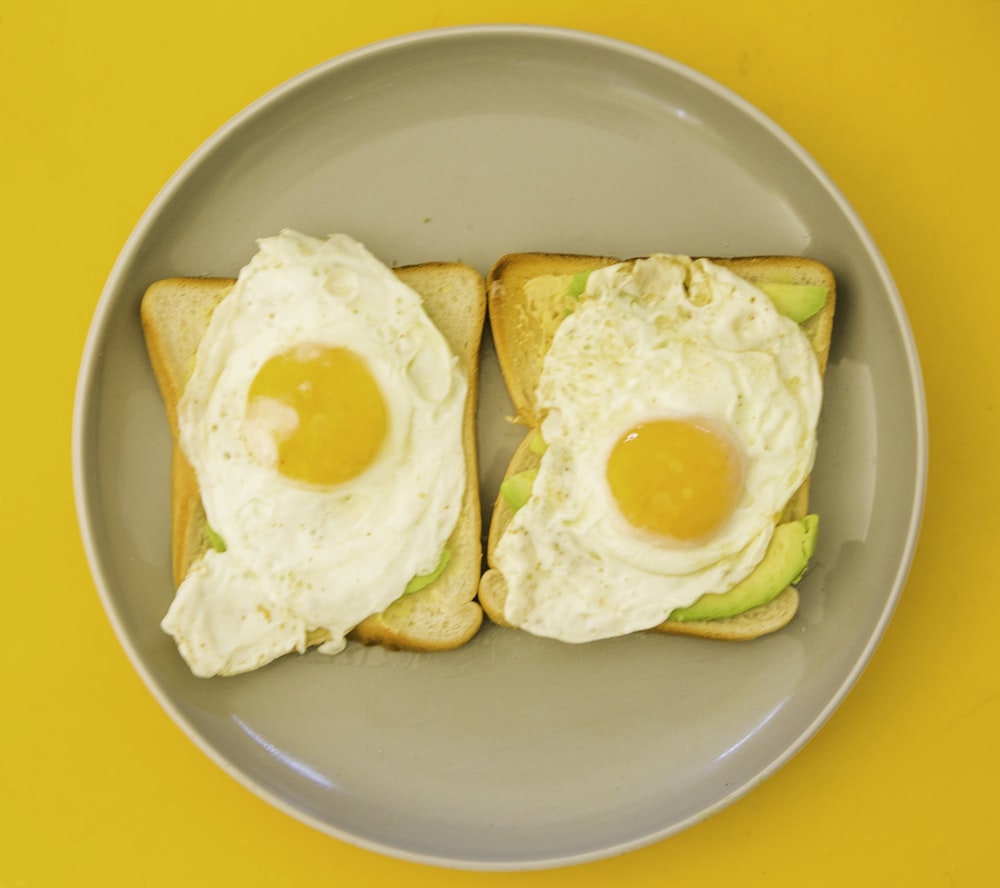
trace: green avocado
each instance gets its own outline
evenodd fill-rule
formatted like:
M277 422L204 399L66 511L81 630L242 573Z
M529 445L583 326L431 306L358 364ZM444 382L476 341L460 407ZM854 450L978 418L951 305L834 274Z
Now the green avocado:
M586 288L590 270L567 274L545 274L527 280L524 285L525 298L529 305L543 306L545 311L567 317L573 313Z
M438 578L442 574L450 560L451 555L449 550L445 549L442 552L437 566L429 573L415 576L409 582L404 590L404 594L416 592L422 589Z
M683 622L719 619L734 616L769 602L784 590L788 585L797 583L802 577L815 550L818 521L818 515L808 515L800 520L778 525L763 559L749 576L724 593L707 593L689 606L676 609L669 616L668 620Z
M530 496L534 480L537 475L537 469L529 469L514 474L504 480L500 486L500 491L510 508L515 512L525 504Z
M218 552L223 553L226 551L226 546L224 541L222 538L206 521L205 525L206 535L211 547Z
M591 270L574 273L571 277L567 293L571 298L578 299L583 294L586 289L588 279L591 272Z
M775 282L764 282L757 285L772 301L777 309L797 323L802 323L821 310L826 301L828 290L826 286Z

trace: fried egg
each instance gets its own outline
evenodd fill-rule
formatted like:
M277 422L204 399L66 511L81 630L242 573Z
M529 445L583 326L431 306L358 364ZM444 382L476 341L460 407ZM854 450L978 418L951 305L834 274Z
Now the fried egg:
M536 396L545 448L529 499L513 516L494 553L495 565L504 575L508 589L504 615L511 624L536 634L579 643L658 626L675 608L690 605L704 593L726 591L749 574L762 559L782 509L812 469L823 386L815 354L799 326L779 313L765 294L719 265L679 256L657 255L591 272L577 307L560 325L544 361Z
M196 675L230 674L253 669L287 652L304 650L310 633L321 631L328 640L319 649L326 654L340 651L349 630L399 597L414 577L432 572L457 521L465 484L462 420L467 382L444 338L425 313L420 297L360 244L343 234L322 240L286 231L259 242L259 250L215 312L200 344L193 373L178 406L179 443L196 473L208 523L221 543L191 567L162 623Z

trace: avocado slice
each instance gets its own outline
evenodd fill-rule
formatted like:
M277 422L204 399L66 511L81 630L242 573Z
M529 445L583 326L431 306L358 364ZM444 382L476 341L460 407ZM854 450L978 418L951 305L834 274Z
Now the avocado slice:
M223 539L206 521L205 524L205 528L206 536L211 547L217 552L224 553L227 547Z
M584 293L591 270L574 273L571 277L568 288L567 293L571 298L578 299Z
M787 316L797 323L801 323L821 310L825 303L828 293L828 287L821 285L799 284L779 282L762 282L757 285L772 301L779 312Z
M409 582L404 590L404 594L407 594L419 591L434 581L442 574L450 560L451 554L449 550L445 549L442 552L437 566L429 573L415 576Z
M545 274L527 280L524 284L525 300L530 304L545 306L545 312L552 312L554 316L566 317L572 314L586 288L590 270L567 274Z
M529 469L514 474L504 480L500 486L500 491L510 508L515 512L525 504L530 496L534 480L537 475L537 469Z
M815 550L819 516L811 514L799 520L778 525L763 559L751 574L726 592L705 594L691 605L673 610L668 619L672 621L685 622L718 619L734 616L769 602L784 590L788 585L797 583L802 577Z

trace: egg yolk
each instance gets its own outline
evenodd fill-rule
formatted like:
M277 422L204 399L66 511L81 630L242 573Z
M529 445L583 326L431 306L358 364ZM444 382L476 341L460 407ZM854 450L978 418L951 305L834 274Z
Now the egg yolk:
M742 494L743 484L742 460L732 441L709 424L701 421L664 419L641 423L627 431L616 443L607 461L606 476L611 491L623 516L636 528L675 541L693 543L708 537L721 528L732 514Z
M261 367L249 390L244 433L251 451L263 463L273 465L284 476L308 483L327 486L345 482L361 474L374 460L386 435L388 413L383 395L365 361L351 349L310 344L299 346L271 358Z

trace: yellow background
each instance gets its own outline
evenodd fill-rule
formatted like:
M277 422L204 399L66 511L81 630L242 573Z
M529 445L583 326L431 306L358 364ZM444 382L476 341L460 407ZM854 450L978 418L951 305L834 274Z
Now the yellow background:
M793 2L789 0L477 0L253 3L200 0L142 3L1 0L0 10L0 349L3 578L0 612L0 887L61 885L281 885L389 880L410 886L603 885L986 885L1000 878L1000 644L997 639L998 438L997 373L998 288L1000 9L998 0ZM931 470L923 532L910 579L884 641L851 695L814 740L788 766L733 806L675 838L615 859L551 872L494 874L445 871L385 858L327 838L263 803L216 767L173 725L132 670L104 615L84 560L71 493L70 434L75 377L90 318L113 262L146 206L178 165L215 129L264 91L343 50L412 30L479 22L527 22L593 30L664 52L734 89L789 131L836 181L873 233L900 287L923 361L931 428Z

